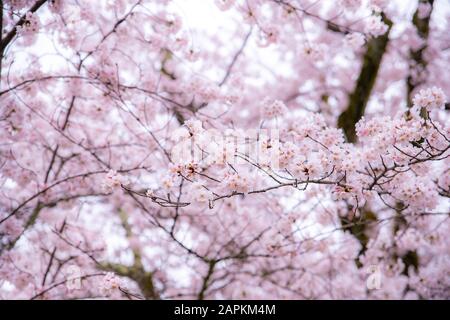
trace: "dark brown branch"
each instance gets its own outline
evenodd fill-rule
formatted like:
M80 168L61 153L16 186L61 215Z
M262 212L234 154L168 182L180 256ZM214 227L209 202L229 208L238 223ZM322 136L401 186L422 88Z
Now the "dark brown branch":
M412 94L416 87L421 84L421 80L414 79L418 76L420 77L420 73L425 72L427 65L427 61L424 59L423 54L427 47L427 41L429 33L429 28L430 20L433 8L434 0L419 0L419 4L428 4L431 6L431 10L427 16L423 18L419 17L419 6L414 14L412 22L416 29L418 34L423 41L423 45L416 49L410 49L410 58L412 63L410 67L410 71L407 80L407 102L409 107L413 106L412 105ZM414 71L415 75L412 74Z
M376 81L379 68L388 43L389 33L393 22L382 13L383 22L388 25L388 31L383 35L369 40L366 51L364 55L362 68L357 81L355 88L349 97L348 105L338 118L338 126L343 129L348 141L353 143L357 140L355 128L356 123L361 119L364 114L366 106L370 98L372 90Z
M8 33L0 42L0 48L1 58L3 58L3 54L4 50L6 47L13 39L17 33L17 27L19 27L23 25L26 21L26 17L27 13L34 13L48 0L39 0L35 2L35 3L29 10L26 14L24 14Z
M51 266L52 266L56 251L56 247L55 246L50 256L49 262L46 269L42 282L42 286L44 286L48 275L51 268Z
M217 262L215 260L211 260L209 264L207 273L203 280L202 287L198 295L198 300L203 300L205 296L205 293L209 286L211 277L213 275L215 266Z

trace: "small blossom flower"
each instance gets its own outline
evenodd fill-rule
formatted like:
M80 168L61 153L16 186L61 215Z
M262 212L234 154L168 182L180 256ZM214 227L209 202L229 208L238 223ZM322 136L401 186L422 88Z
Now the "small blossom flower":
M100 290L104 295L108 296L115 290L121 287L121 280L112 272L108 272L103 278L101 283L100 286Z
M382 21L381 16L377 16L373 15L367 19L365 28L365 32L375 37L377 37L382 35L386 33L388 29L388 25L387 25Z
M264 118L269 118L269 119L281 116L283 116L287 111L288 110L286 106L282 101L276 100L271 100L267 98L262 102L263 108L263 114Z
M102 187L105 191L106 192L111 192L116 188L121 186L122 185L127 185L129 184L129 180L121 175L117 173L117 171L111 169L106 175L102 185Z
M190 119L185 122L185 125L188 129L192 137L199 134L203 132L204 130L202 126L202 122L198 120L194 119Z
M276 43L279 37L279 32L278 28L273 25L269 25L264 27L264 28L260 30L258 41L258 45L261 47L266 47L274 43Z
M155 193L153 189L147 189L146 194L146 196L151 198L155 196Z
M50 10L54 13L57 13L61 11L63 5L62 0L50 0L49 2L49 6Z
M232 173L232 174L227 175L224 181L226 186L229 191L235 192L244 193L248 192L249 186L249 180L244 176L240 175L236 173Z
M31 12L27 12L24 23L23 22L22 26L18 26L17 29L18 33L22 35L31 35L37 33L39 30L40 24L39 17Z
M419 2L417 11L419 20L420 19L424 19L426 18L430 15L432 8L432 6L427 2Z
M345 41L349 47L350 46L353 50L357 50L361 48L365 43L365 38L363 34L359 33L351 33L347 35L346 34Z
M415 95L413 99L413 103L414 107L419 108L424 108L428 111L439 108L443 107L445 103L446 98L444 93L441 89L436 87L431 87L433 88L422 89Z
M280 150L280 155L279 162L281 167L286 167L291 161L294 157L297 151L296 149L297 149L295 145L294 144L290 142L286 142L282 147Z
M378 12L380 12L386 7L388 0L371 0L370 3L370 7L373 11Z
M305 45L303 48L303 55L311 61L320 61L324 59L325 57L325 49L327 47L323 44L316 44L312 43Z

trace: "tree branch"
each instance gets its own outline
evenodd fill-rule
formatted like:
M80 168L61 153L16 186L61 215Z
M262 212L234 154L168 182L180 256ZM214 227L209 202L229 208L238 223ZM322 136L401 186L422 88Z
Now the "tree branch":
M412 107L412 93L417 86L421 84L421 81L416 80L413 74L414 70L416 78L420 73L424 72L427 66L427 61L424 59L423 54L427 47L427 41L429 33L429 25L432 12L433 8L434 0L419 0L419 5L414 14L412 22L415 27L420 38L424 41L423 45L419 48L414 50L412 48L410 51L410 57L413 63L411 64L409 74L407 80L407 99L408 107ZM419 8L420 4L428 4L431 6L429 14L426 16L421 18L419 12Z
M28 13L33 13L37 11L47 0L39 0L35 2L35 3L29 10L27 13L23 15L15 25L8 33L0 42L0 49L2 59L4 50L9 43L10 43L17 33L17 27L22 26L26 21L26 14Z
M343 129L348 141L353 143L356 142L357 137L356 137L355 124L361 119L364 114L366 106L368 102L374 85L376 80L381 61L386 49L388 42L389 33L393 22L382 13L383 22L388 25L388 31L383 35L376 38L373 38L368 42L367 49L364 55L362 68L360 73L354 90L350 95L348 105L344 112L342 112L338 119L338 126Z

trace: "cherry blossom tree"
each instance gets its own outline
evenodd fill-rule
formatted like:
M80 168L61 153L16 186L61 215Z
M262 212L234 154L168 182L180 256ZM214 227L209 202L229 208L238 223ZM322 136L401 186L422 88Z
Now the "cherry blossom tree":
M450 123L448 114L450 90L450 4L445 0L203 0L120 0L116 1L58 0L0 0L2 11L0 23L0 299L72 299L95 298L128 299L450 299L450 201Z

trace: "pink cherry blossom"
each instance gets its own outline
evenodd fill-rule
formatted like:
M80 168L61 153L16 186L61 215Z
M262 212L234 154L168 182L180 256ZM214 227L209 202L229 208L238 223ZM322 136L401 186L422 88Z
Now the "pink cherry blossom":
M100 287L100 291L105 295L110 295L114 290L118 290L121 286L121 282L119 278L112 272L108 272L103 278Z
M414 96L413 101L414 106L420 108L424 108L430 111L433 109L444 107L443 106L446 101L446 98L442 89L435 87L431 87L433 88L422 89Z
M382 20L380 16L376 15L372 15L372 16L368 18L366 24L365 28L365 32L375 37L381 36L382 35L386 33L388 29L388 27Z
M365 36L359 33L352 33L347 35L346 35L345 39L348 44L353 50L357 50L361 48L365 43Z

